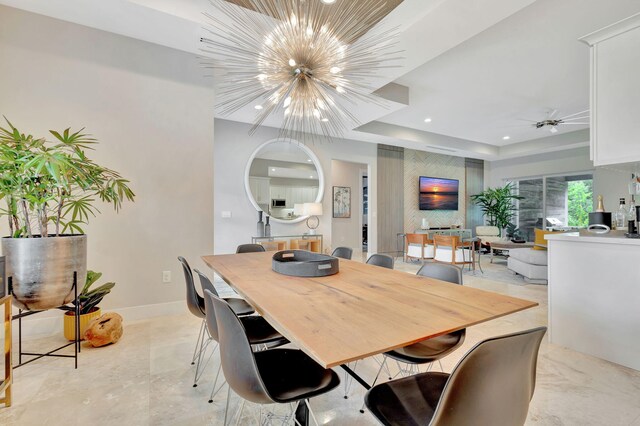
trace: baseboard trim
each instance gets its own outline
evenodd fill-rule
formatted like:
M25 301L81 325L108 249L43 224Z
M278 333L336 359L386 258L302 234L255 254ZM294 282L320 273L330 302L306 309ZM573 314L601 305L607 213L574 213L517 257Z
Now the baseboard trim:
M110 312L116 312L122 316L124 323L148 319L162 316L183 314L187 312L187 308L184 301L170 302L129 307L112 309L103 309L103 313ZM63 311L51 310L51 311L24 318L22 320L22 332L23 338L29 338L49 336L57 334L62 335L63 325ZM17 325L17 321L14 321L14 336L16 339L18 334Z

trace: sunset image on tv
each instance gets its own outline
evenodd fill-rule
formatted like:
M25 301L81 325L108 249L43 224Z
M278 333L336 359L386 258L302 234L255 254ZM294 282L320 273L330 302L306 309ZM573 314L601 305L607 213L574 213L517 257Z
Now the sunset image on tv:
M459 181L451 179L435 178L421 176L419 179L419 206L420 210L458 210L458 193Z

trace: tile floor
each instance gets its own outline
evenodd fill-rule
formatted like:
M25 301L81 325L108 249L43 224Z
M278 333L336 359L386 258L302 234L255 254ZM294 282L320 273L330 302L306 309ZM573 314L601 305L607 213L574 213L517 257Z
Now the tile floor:
M192 387L194 367L189 364L200 321L186 313L126 324L124 337L117 345L101 348L83 347L78 370L73 370L72 361L65 359L46 359L15 370L14 403L11 408L0 408L0 424L5 425L221 425L226 392L221 392L210 405L207 401L215 370L212 361L197 388ZM550 344L545 340L541 346L536 391L531 404L527 425L640 425L640 372L623 367ZM546 324L547 320L547 286L528 285L519 278L504 274L505 264L500 261L492 265L486 257L482 262L486 273L465 274L466 285L537 301L541 306L469 328L464 346L442 362L445 370L450 371L461 356L475 343L483 338ZM371 414L359 414L365 392L354 383L348 400L343 399L342 388L312 400L312 406L320 424L349 425L377 425ZM29 347L35 350L62 343L60 335L28 341ZM371 379L375 373L376 363L368 359L357 367L363 376ZM255 424L256 407L247 407L239 424ZM396 268L413 274L418 269L418 265L398 262ZM239 406L235 397L232 408Z

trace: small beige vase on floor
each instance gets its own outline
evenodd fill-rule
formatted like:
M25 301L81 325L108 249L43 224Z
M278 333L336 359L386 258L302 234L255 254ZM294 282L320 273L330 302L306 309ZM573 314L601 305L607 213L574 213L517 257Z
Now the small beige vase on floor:
M71 341L75 340L75 317L74 312L68 311L63 315L64 321L64 337ZM89 324L93 319L101 316L101 308L94 307L92 311L86 314L80 314L80 336L82 341L85 332Z

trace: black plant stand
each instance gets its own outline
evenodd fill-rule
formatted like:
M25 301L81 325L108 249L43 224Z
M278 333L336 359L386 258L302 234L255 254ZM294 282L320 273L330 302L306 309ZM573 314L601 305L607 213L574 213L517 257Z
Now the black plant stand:
M22 347L22 318L34 315L44 310L32 311L24 311L20 309L18 314L13 316L12 320L18 320L18 349L19 363L13 367L17 368L30 363L44 357L51 357L74 358L75 366L76 370L78 366L78 354L81 350L80 327L80 319L78 298L77 271L73 272L73 284L75 307L75 340L71 342L45 353L23 352ZM67 355L57 354L57 352L74 344L74 355ZM8 283L9 293L13 294L12 277L8 277ZM32 358L24 362L22 360L22 356L32 356ZM61 306L55 309L62 309Z

